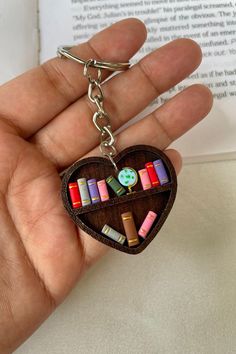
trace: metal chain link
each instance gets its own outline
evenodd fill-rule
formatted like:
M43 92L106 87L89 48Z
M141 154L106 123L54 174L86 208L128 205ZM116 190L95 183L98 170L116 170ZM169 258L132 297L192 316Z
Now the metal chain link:
M104 109L103 105L104 103L104 96L102 86L101 84L102 80L102 73L101 68L97 68L97 76L95 79L92 75L89 70L92 66L94 69L94 65L96 65L96 60L90 59L84 64L84 76L88 79L89 83L88 92L88 97L90 101L96 105L97 109L93 116L93 122L96 128L100 131L101 135L100 152L101 150L102 155L108 157L116 170L118 170L115 162L113 158L117 153L115 145L115 138L111 129L110 117Z

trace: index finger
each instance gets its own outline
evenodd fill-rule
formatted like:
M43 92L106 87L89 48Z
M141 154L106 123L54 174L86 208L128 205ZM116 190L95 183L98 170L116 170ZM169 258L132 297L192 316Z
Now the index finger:
M7 121L15 126L21 136L27 138L36 132L77 99L86 92L88 83L86 78L83 77L83 66L70 60L63 60L55 58L28 72L0 87L0 115ZM127 19L121 21L98 33L87 42L73 48L73 53L87 60L91 58L104 61L119 62L128 61L138 50L142 45L146 38L146 30L144 24L140 21L136 19ZM110 74L104 70L103 79Z

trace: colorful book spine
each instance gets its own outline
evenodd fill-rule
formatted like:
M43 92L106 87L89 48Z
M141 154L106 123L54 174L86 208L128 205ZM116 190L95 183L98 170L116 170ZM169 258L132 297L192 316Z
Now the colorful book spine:
M68 186L71 200L73 209L74 209L78 208L82 206L81 199L78 187L78 185L75 181L74 183L69 183L69 185Z
M163 185L169 182L169 179L164 165L161 159L154 161L154 167L159 179L161 185Z
M126 193L126 191L124 187L112 176L109 176L106 180L107 183L112 189L116 194L118 196L120 196Z
M145 164L145 167L148 172L149 177L152 185L152 187L156 187L160 185L160 182L154 167L154 164L151 162L149 162Z
M100 196L101 201L103 202L109 200L109 193L107 187L106 181L104 180L100 180L102 181L98 181L97 184Z
M132 247L137 245L140 243L134 220L133 217L132 212L126 212L121 215L124 228L128 243L129 246Z
M96 179L91 179L87 181L87 183L89 190L90 198L92 202L92 204L95 204L101 201L97 185L97 183Z
M82 206L86 206L91 204L91 202L88 188L87 183L85 178L81 178L77 180L78 185L81 198L82 204Z
M147 235L151 229L157 217L157 214L152 211L149 211L138 233L138 235L142 237L142 238L146 238Z
M143 190L147 190L151 188L152 187L150 179L148 173L146 169L143 169L138 171L140 178L143 189Z
M108 225L104 225L104 226L101 232L105 235L117 242L123 245L126 239L126 237L115 230L109 226Z

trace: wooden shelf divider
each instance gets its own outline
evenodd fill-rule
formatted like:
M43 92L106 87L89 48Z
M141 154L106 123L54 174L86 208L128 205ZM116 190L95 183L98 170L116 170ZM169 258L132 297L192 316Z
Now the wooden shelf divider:
M115 197L110 199L107 201L89 205L87 206L76 209L70 209L73 211L74 215L79 215L91 212L100 209L105 208L124 203L153 195L169 191L171 190L171 184L173 183L168 183L165 185L161 186L149 189L150 190L145 190L133 192L119 197Z

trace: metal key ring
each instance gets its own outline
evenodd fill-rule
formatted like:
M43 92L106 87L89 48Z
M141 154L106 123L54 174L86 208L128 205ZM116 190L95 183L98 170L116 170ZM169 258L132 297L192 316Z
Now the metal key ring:
M122 63L116 63L101 61L93 60L93 62L90 66L95 68L102 69L106 69L110 71L123 71L127 70L130 66L131 64L130 62ZM73 60L85 66L88 60L84 60L77 56L71 53L70 50L73 47L67 46L61 46L59 47L58 48L57 53L59 57L65 57Z

